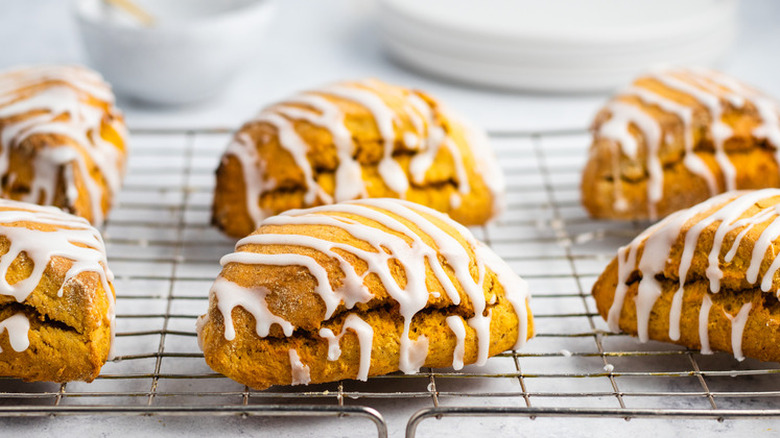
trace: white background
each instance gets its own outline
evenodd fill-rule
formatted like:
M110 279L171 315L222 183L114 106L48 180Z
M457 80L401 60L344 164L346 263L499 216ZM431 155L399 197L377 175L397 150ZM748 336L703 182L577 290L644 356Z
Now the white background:
M405 70L388 60L381 48L372 14L372 2L368 0L335 0L319 1L285 0L278 2L277 13L267 35L267 42L258 54L247 53L255 65L242 73L221 98L193 108L170 110L155 110L120 101L131 126L221 126L236 127L266 104L300 90L331 81L353 78L376 77L400 84L425 89L489 129L542 129L552 127L585 127L605 96L556 97L489 91L442 83ZM70 0L0 0L0 68L33 63L87 62L70 9ZM780 96L780 26L776 23L780 15L780 3L767 0L745 0L740 11L741 30L735 47L719 68L775 96Z

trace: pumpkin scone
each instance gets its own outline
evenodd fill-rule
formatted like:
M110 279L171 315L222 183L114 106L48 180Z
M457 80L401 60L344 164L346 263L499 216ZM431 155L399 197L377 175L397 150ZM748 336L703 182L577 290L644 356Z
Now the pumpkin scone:
M53 205L85 218L96 226L103 222L120 188L126 161L126 130L121 113L114 107L114 97L110 88L97 73L78 66L39 66L21 68L0 72L0 197L44 205Z
M263 218L291 209L322 205L362 198L392 197L410 200L449 214L452 218L466 225L482 224L498 214L503 206L503 178L484 133L450 111L444 105L425 93L387 84L377 80L338 83L302 93L270 106L238 131L223 156L217 172L212 222L230 236L243 237L255 230Z
M592 217L610 219L655 219L694 205L714 195L730 190L780 187L780 112L775 101L752 88L721 73L698 68L676 68L658 71L640 77L610 100L597 115L592 127L593 139L581 186L583 204Z
M209 367L256 390L275 385L303 384L366 378L399 370L414 374L423 366L460 368L469 363L484 364L488 357L512 348L518 348L534 333L526 284L493 251L474 239L467 229L440 212L407 201L386 198L358 200L288 212L265 220L256 232L236 243L236 252L222 258L223 270L211 289L208 313L197 320L199 341Z
M114 334L114 291L111 284L112 275L107 266L104 246L100 233L84 219L64 212L56 208L0 199L0 376L9 376L31 381L65 382L74 380L91 381L96 377L109 356Z
M639 337L642 342L649 339L672 342L709 353L715 350L732 352L737 359L749 357L767 361L780 361L780 216L780 189L764 189L756 191L740 191L721 194L691 208L674 213L641 234L630 244L622 248L597 281L592 290L599 312L607 320L611 330L621 330Z

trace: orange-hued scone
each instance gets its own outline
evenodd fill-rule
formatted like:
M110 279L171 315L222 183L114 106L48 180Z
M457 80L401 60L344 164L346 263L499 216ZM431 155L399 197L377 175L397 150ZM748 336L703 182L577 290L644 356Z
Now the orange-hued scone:
M691 208L674 213L645 231L630 244L622 248L594 285L592 292L599 311L614 331L621 330L637 336L643 341L650 339L677 343L707 353L715 350L731 352L739 359L750 357L768 361L780 361L780 257L780 188L754 191L730 192L719 195Z
M583 204L592 217L610 219L655 219L694 205L712 196L729 190L780 187L780 112L775 101L734 79L717 72L695 68L687 69L677 68L658 71L640 77L610 100L597 115L592 127L593 139L581 186Z
M238 242L236 252L222 258L223 269L211 290L208 313L198 320L199 339L207 363L216 371L259 390L274 385L316 383L347 379L362 379L395 371L416 372L422 366L443 367L485 362L488 357L511 348L519 348L534 331L526 285L494 252L475 240L468 230L440 212L406 201L385 198L360 200L288 212L265 220L256 232Z
M503 204L503 177L484 134L425 93L387 84L376 80L337 83L291 97L268 107L239 130L223 156L217 173L212 222L230 236L242 237L255 230L263 218L289 209L329 204L353 199L388 197L407 199L447 213L456 220L467 225L482 224L499 213Z
M91 381L96 377L109 354L114 333L114 292L111 284L112 276L106 265L105 249L99 232L84 219L64 212L56 208L0 199L0 376L16 377L29 381L43 381L64 382L76 380Z
M110 88L97 73L78 66L39 66L21 68L0 72L0 197L45 205L53 205L85 218L96 226L103 222L120 188L126 161L126 130L121 113L114 106L114 97Z

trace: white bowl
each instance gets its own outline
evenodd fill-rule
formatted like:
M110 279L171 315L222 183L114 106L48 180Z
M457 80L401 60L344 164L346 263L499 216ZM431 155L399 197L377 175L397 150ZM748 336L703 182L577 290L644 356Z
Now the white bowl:
M92 63L113 86L118 93L144 101L161 104L183 104L197 102L214 96L224 89L245 64L254 58L273 12L273 1L266 0L134 0L138 4L155 17L154 25L146 27L100 0L75 0L75 11L86 49Z

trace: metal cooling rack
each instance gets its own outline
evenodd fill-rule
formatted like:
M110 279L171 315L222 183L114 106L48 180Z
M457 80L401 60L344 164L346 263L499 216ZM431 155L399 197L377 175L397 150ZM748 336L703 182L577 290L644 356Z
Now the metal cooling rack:
M26 383L7 378L0 385L0 416L88 415L230 415L283 417L350 417L374 422L360 433L387 436L388 428L384 415L403 406L407 436L414 436L422 423L431 418L492 416L496 422L516 417L712 418L780 417L779 364L750 361L738 362L726 354L707 356L672 345L652 342L643 345L627 335L608 333L588 291L617 248L635 236L646 224L594 222L587 217L579 204L579 180L589 138L585 131L523 132L492 132L491 138L508 180L508 209L497 224L474 229L476 236L492 246L531 286L538 335L519 352L508 351L489 360L485 367L466 366L462 371L424 369L416 375L393 374L371 378L369 382L344 381L326 384L255 391L210 371L196 343L195 318L206 311L208 290L219 269L218 258L232 250L234 242L209 226L213 172L230 134L230 129L134 129L127 178L118 203L104 232L117 292L117 351L121 355L105 365L94 383Z

